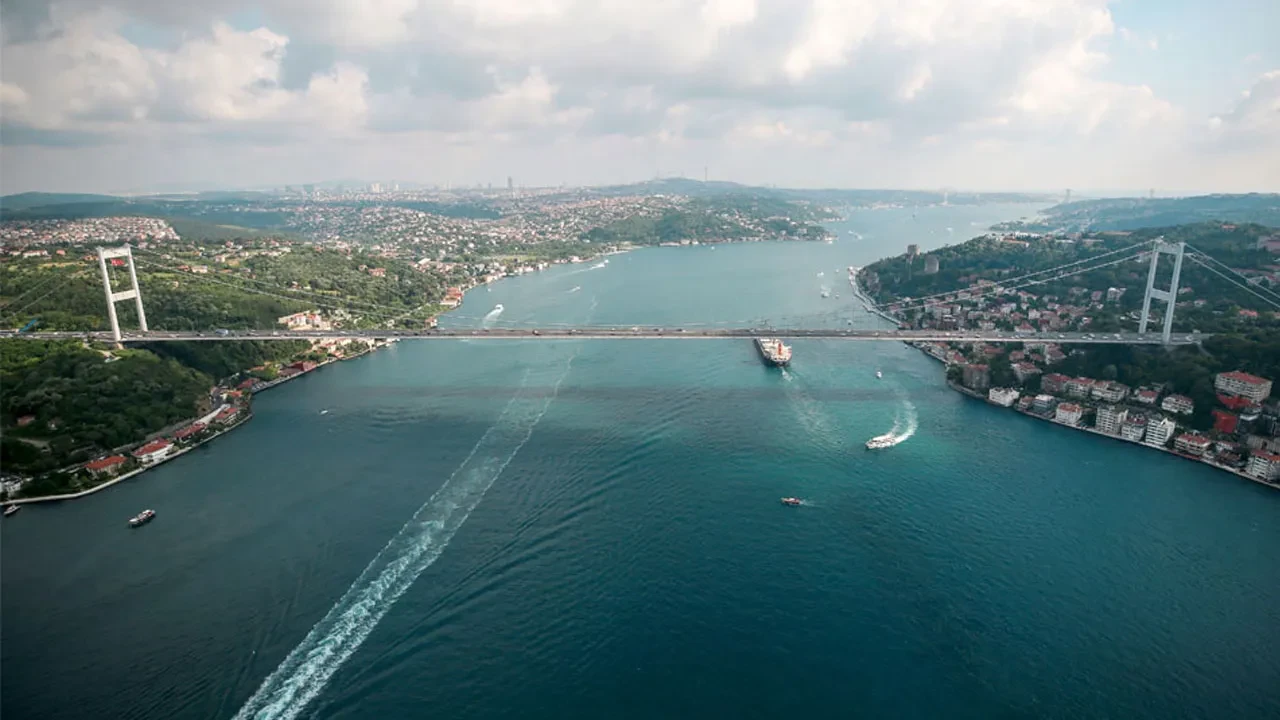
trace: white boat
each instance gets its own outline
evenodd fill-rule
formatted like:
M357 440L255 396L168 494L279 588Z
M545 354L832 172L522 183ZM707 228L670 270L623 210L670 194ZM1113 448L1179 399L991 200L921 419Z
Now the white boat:
M868 450L883 449L891 447L895 444L895 439L892 434L885 434L872 438L865 443Z
M821 298L826 298L830 297L830 295L829 291L825 290L824 289L821 293Z
M499 312L504 310L504 307L501 303L494 305L493 312Z
M882 372L879 370L877 370L876 373L876 378L878 379L882 378Z

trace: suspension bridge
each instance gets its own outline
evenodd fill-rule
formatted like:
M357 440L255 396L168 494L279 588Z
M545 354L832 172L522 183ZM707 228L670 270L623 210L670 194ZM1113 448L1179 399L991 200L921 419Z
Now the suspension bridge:
M415 312L355 300L336 305L332 296L301 289L285 288L252 278L236 278L237 283L217 276L195 273L151 259L135 259L132 247L98 248L97 253L110 331L54 331L0 330L0 336L39 339L79 339L123 343L180 341L279 340L350 338L448 340L479 338L498 340L633 339L681 340L743 338L766 336L788 339L817 338L866 341L1049 342L1072 344L1117 344L1180 345L1198 343L1208 335L1173 332L1174 312L1184 258L1192 261L1239 288L1280 310L1280 294L1257 285L1228 266L1184 243L1167 243L1157 238L1042 270L1004 279L997 285L948 291L904 300L891 306L899 313L928 310L959 301L980 301L1128 262L1148 262L1147 281L1137 330L1121 332L909 329L897 325L897 321L854 287L854 294L865 312L855 324L855 308L847 305L823 314L788 318L731 320L669 324L581 325L494 320L478 328L445 327L403 330L394 326ZM361 314L386 326L374 329L294 330L215 329L201 330L150 329L135 266L139 264L168 272L184 272L193 279L291 301L303 300L323 308ZM125 331L120 325L115 304L127 301L135 304L138 329ZM108 267L123 266L127 271L129 289L115 291ZM1160 332L1148 332L1152 301L1165 303ZM1173 260L1168 287L1156 287L1162 257ZM56 290L57 286L23 307L32 305Z

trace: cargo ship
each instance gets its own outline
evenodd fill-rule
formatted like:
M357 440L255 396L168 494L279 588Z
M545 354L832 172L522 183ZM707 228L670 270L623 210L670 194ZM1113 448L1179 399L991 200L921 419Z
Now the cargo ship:
M765 363L773 366L784 367L789 365L792 353L790 347L783 344L781 340L776 338L755 338L755 344L760 354Z

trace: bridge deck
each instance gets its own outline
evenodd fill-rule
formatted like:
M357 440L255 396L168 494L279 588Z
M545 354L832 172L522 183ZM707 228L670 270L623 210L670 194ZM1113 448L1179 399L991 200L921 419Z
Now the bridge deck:
M1052 342L1066 344L1161 344L1160 334L1116 333L1027 333L992 331L938 331L932 330L776 328L682 328L579 327L575 328L487 328L475 329L445 328L419 331L399 330L293 331L238 330L225 332L173 332L159 331L124 333L121 340L126 343L180 341L277 340L350 338L355 339L387 339L442 340L472 338L538 340L569 339L653 339L676 340L750 338L765 336L787 339L815 338L872 341L1029 342ZM47 332L21 333L0 331L0 337L16 337L30 339L85 339L112 342L110 332ZM1175 334L1170 339L1170 345L1194 344L1210 336L1198 334Z

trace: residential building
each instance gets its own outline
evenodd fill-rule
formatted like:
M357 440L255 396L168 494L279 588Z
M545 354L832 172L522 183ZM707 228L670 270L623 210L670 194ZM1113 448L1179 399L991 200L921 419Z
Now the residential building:
M1215 378L1215 391L1246 398L1257 402L1261 402L1270 396L1273 381L1239 371L1233 371L1218 374Z
M183 441L188 440L202 431L207 427L204 423L197 422L178 430L173 434L173 438L178 441Z
M1148 423L1145 435L1144 444L1154 447L1166 447L1176 430L1176 423L1168 418L1162 417Z
M1133 400L1140 404L1154 406L1159 398L1159 394L1157 391L1148 389L1141 389L1134 393Z
M1012 368L1016 378L1020 383L1024 383L1031 377L1039 374L1043 371L1033 364L1024 362L1013 364Z
M1280 455L1262 451L1252 451L1246 469L1246 474L1257 479L1270 481L1280 479Z
M1041 380L1041 387L1044 392L1054 394L1061 394L1065 392L1065 385L1071 378L1059 373L1051 373L1043 376Z
M231 405L219 412L215 417L215 421L220 423L227 424L233 422L239 415L240 411L237 406Z
M1055 411L1054 421L1070 425L1078 425L1083 415L1083 408L1075 403L1065 402L1058 405Z
M1189 397L1174 394L1166 397L1161 404L1161 408L1168 412L1189 415L1194 412L1194 403Z
M1095 383L1091 391L1091 397L1098 400L1111 403L1115 403L1123 401L1129 392L1129 388L1124 384L1112 381L1101 381Z
M1036 395L1032 404L1032 408L1035 412L1045 414L1052 410L1057 400L1055 397L1046 394Z
M1088 398L1095 384L1094 380L1090 378L1080 377L1069 379L1064 387L1065 391L1068 396L1082 399Z
M1239 422L1239 418L1236 414L1220 410L1213 410L1212 413L1214 431L1226 435L1230 435L1235 433Z
M988 393L988 400L994 404L1004 407L1011 407L1014 403L1018 401L1020 393L1017 389L1005 388L991 388Z
M967 364L962 367L962 379L965 386L973 390L982 391L990 388L990 378L989 367L984 364Z
M1120 436L1123 439L1135 442L1141 442L1145 435L1147 423L1147 418L1143 415L1135 414L1131 414L1122 421Z
M1098 408L1097 412L1095 425L1096 429L1107 434L1116 436L1120 435L1122 426L1128 415L1128 411L1120 407L1109 405Z
M121 455L114 455L90 462L85 465L85 469L94 477L104 477L114 475L122 468L126 461L125 457Z
M173 448L173 443L166 439L158 439L139 448L133 452L134 457L144 464L150 464L158 461L168 456Z
M1174 443L1174 449L1181 453L1196 456L1202 456L1209 448L1212 442L1209 438L1199 435L1186 433L1176 437Z

